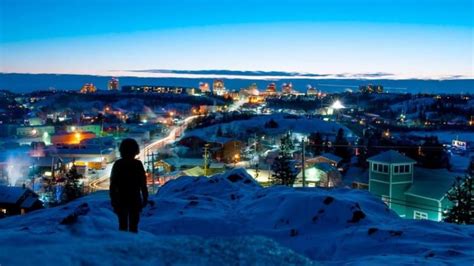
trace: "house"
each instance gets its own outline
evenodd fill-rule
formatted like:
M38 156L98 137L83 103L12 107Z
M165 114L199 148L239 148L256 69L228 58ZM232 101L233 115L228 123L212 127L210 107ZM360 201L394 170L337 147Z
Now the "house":
M311 167L305 169L305 182L306 186L311 187L319 186L320 187L336 187L342 185L342 177L340 173L337 168L330 164L325 162L315 164ZM296 178L295 183L296 186L302 186L303 180L303 173L304 172L300 171Z
M31 190L27 188L23 187L0 186L0 215L13 215L22 214L43 208L43 204L39 199L37 194L36 194Z
M320 155L313 158L310 158L305 161L308 163L324 163L322 162L328 163L335 167L339 167L341 162L342 162L343 158L340 157L331 153L324 153Z
M416 161L397 152L397 151L390 150L369 158L369 191L383 200L389 207L402 217L413 219L428 219L438 221L442 220L442 212L450 207L450 201L446 198L446 194L451 188L457 175L444 169L427 169L415 167Z
M231 138L211 136L207 137L203 136L187 136L178 141L179 145L185 146L189 149L187 153L188 156L202 156L204 149L204 147L206 144L213 158L220 162L230 163L234 163L240 161L241 155L241 151L243 147L243 143L241 141Z

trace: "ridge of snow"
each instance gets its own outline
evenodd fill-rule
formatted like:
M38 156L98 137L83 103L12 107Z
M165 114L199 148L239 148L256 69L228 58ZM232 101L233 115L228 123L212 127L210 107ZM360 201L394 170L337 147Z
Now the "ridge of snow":
M128 259L134 264L152 264L187 263L205 265L231 264L236 262L241 264L302 265L315 263L332 264L352 264L361 265L389 263L396 264L442 264L471 265L474 258L474 227L426 221L407 220L400 218L381 201L366 191L343 189L328 190L317 188L298 189L280 186L263 188L242 169L235 169L212 177L181 177L165 184L156 195L150 197L154 204L143 209L138 235L118 232L116 218L111 209L107 193L99 192L59 207L37 211L23 216L12 217L0 220L0 261L6 265L29 261L45 256L52 260L50 264L78 264L78 262L101 264L125 264ZM66 217L78 214L65 225L60 224ZM12 257L19 252L23 254L35 254L30 257Z

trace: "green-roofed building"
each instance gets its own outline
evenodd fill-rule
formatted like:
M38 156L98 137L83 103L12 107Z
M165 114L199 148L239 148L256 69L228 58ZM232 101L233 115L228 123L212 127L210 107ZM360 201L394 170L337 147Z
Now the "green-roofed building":
M390 150L369 158L369 191L378 196L393 210L402 217L413 219L427 219L439 221L442 219L442 212L450 206L450 201L446 198L446 194L450 189L453 184L456 174L444 169L427 169L414 167L416 161L397 152L397 151Z

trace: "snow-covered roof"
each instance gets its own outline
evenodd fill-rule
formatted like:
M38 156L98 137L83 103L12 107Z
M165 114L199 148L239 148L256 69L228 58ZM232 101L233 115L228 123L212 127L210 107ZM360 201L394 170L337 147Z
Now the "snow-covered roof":
M424 197L436 200L441 200L446 194L450 189L454 183L456 176L459 176L461 174L450 172L446 169L430 169L415 167L413 183L409 189L405 193Z
M179 168L183 166L202 166L203 164L203 159L201 158L181 158L174 157L170 158L162 159L164 160L162 161L177 168Z
M21 187L5 186L0 186L0 203L13 204L17 203L21 198L27 191L28 190Z
M374 162L384 163L388 164L409 163L416 163L416 161L406 156L405 156L398 152L394 150L388 150L390 151L383 152L377 155L371 157L367 159L367 161Z
M340 163L338 162L342 161L342 158L334 154L330 153L324 153L316 157L324 157L328 159L337 162L335 163Z
M343 182L347 186L351 187L354 182L366 184L370 183L369 182L369 171L366 169L364 169L356 167L350 167L344 175Z

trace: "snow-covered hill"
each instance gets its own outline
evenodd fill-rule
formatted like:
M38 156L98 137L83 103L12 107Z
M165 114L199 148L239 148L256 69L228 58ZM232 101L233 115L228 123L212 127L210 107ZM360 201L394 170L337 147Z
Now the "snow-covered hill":
M286 133L287 131L291 131L295 133L308 134L316 132L319 132L325 135L336 135L339 129L342 128L348 137L352 137L352 132L346 127L338 123L330 121L324 121L318 118L310 118L299 116L290 116L282 114L274 114L270 115L262 115L254 117L247 120L238 120L226 123L221 123L207 127L187 131L185 134L186 137L195 136L205 139L215 135L219 127L221 128L224 133L229 132L238 135L240 134L244 136L248 136L247 130L258 130L265 133L267 135L276 135ZM273 119L278 124L278 128L266 128L265 124Z
M284 187L261 188L242 168L211 177L184 177L168 182L152 199L154 204L143 211L139 235L118 232L116 219L111 209L106 192L97 193L60 207L38 211L27 215L0 220L0 261L1 265L50 264L99 264L103 265L138 264L261 265L355 264L359 265L402 264L438 264L471 265L474 260L474 227L453 225L428 221L406 220L399 218L380 201L367 192L347 189L335 190L312 189L300 190Z

